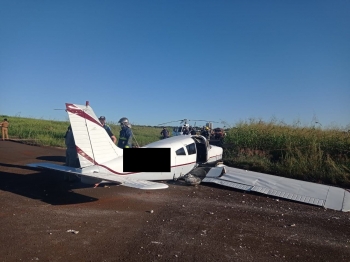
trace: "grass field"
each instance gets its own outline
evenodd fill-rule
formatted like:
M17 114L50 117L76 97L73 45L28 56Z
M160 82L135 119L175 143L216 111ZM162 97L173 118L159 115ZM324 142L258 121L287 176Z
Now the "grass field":
M224 145L225 162L229 165L245 169L315 182L339 185L350 187L350 133L335 129L331 129L323 130L319 128L308 127L290 126L283 124L269 123L254 121L237 123L236 128L229 129Z
M350 187L350 133L335 128L325 129L310 127L291 126L274 122L269 123L254 120L247 122L240 122L233 128L229 129L223 143L225 164L244 169L315 182ZM59 147L65 147L64 140L64 135L70 122L3 116L1 118L7 117L10 123L9 132L10 138L14 138L34 141L39 145ZM160 139L161 128L146 126L133 126L132 129L138 144L142 146ZM108 123L118 139L120 128L116 123Z

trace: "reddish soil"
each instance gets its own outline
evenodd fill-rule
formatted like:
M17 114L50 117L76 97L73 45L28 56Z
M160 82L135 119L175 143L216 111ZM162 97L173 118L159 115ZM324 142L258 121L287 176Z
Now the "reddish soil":
M63 164L65 151L61 149L26 145L9 141L0 141L0 195L1 199L0 218L0 261L297 261L350 261L350 214L244 192L208 184L203 184L196 187L186 186L182 181L168 182L170 189L151 191L146 191L115 185L105 187L101 185L95 189L77 182L71 183L64 182L62 173L49 171L40 171L27 167L28 163L47 161ZM76 234L66 231L71 229L80 232Z

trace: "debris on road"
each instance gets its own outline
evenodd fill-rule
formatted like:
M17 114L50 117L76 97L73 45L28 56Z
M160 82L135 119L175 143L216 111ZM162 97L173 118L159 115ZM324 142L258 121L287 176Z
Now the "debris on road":
M70 229L65 232L77 234L80 232L75 230Z

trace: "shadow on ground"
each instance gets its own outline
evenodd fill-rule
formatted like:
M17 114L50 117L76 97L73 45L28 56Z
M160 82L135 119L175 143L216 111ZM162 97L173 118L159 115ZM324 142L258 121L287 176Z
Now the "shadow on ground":
M65 158L66 160L65 156L42 156L38 157L35 159L47 161L58 162L65 163Z
M63 181L63 173L49 170L38 171L37 169L25 166L0 163L0 167L15 168L23 169L33 171L33 173L26 174L22 174L0 171L0 190L6 191L34 199L37 199L52 205L63 205L83 203L95 201L98 199L76 193L71 190L75 189L91 187L79 182L67 182Z

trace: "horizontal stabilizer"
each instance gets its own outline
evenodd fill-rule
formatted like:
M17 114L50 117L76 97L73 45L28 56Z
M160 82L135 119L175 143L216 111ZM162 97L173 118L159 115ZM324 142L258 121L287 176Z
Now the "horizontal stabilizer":
M27 166L32 167L38 168L42 168L59 171L63 172L76 174L81 175L82 173L82 169L78 168L75 168L61 165L53 164L54 163L38 162L40 163L35 163L27 164Z
M342 211L346 212L350 210L350 193L344 189L330 186L293 179L271 175L224 166L220 166L211 169L202 181L205 182L214 183L246 191L251 191L291 200L324 207L330 209Z
M84 169L76 168L49 163L43 162L39 162L41 163L36 163L28 164L29 167L44 168L63 172L80 175L95 178L100 179L104 181L115 182L119 183L124 186L141 189L147 190L162 189L168 188L168 185L162 183L152 182L147 180L143 180L135 179L128 177L122 177L117 175L95 172L88 173L84 172Z
M106 181L115 182L121 183L121 185L130 187L135 188L147 190L162 189L168 188L168 185L162 183L152 182L147 180L143 180L135 179L128 177L123 177L112 174L100 173L93 172L95 173L86 173L82 174L82 175L101 179Z

